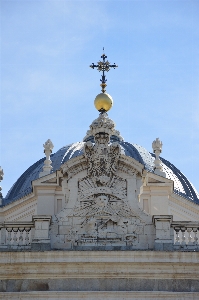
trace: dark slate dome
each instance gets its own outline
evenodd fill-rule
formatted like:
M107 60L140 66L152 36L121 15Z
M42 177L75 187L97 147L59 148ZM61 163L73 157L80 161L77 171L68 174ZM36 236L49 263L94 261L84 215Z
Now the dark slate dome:
M45 158L42 158L35 163L26 170L19 178L12 187L5 198L3 200L3 204L4 206L31 193L32 191L32 187L31 182L39 178L39 174L42 170L43 165ZM162 162L163 170L166 174L166 178L170 179L174 181L174 192L199 205L199 195L193 186L189 181L175 166L165 159L160 157ZM115 136L111 136L111 143L117 140L120 144L122 149L122 153L128 156L133 158L139 162L144 165L145 169L150 172L153 172L154 155L150 153L144 148L136 144L132 144L127 142L121 141ZM83 148L84 142L73 143L62 148L55 153L51 155L52 165L52 173L59 169L61 165L70 159L83 154Z

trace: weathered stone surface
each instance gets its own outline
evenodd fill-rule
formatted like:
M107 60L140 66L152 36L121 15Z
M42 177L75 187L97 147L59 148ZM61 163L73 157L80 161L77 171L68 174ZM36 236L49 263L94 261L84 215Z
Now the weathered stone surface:
M106 299L111 300L124 300L128 299L141 300L167 299L169 300L173 299L178 300L198 300L199 296L199 293L189 292L162 292L152 291L148 292L140 291L121 291L123 292L117 291L118 292L111 291L107 291L109 292L103 291L104 292L99 291L91 292L93 291L79 292L70 291L64 292L58 291L54 292L50 291L47 292L43 291L37 292L7 293L0 293L0 299L7 300L13 299L18 300L28 300L32 299L43 300L43 299L58 300L56 299L63 300L70 299L79 300L83 299L96 300Z
M103 249L111 250L118 249L153 249L155 234L155 228L151 218L140 209L138 203L138 197L142 172L144 166L138 162L130 160L126 157L122 157L120 144L116 142L110 144L110 137L114 128L114 122L105 115L100 115L100 117L92 123L91 130L94 137L94 143L87 141L84 145L84 158L76 158L71 162L66 162L61 168L64 178L64 189L68 189L70 193L67 203L60 213L53 217L50 232L52 249L88 249L86 250ZM54 238L54 235L60 236L60 239ZM58 224L58 230L56 230Z
M119 293L115 299L131 299L129 295L137 297L132 299L151 299L146 297L154 294L155 299L161 299L166 297L166 299L197 299L194 295L199 295L199 253L193 252L182 252L128 251L45 251L41 252L4 252L0 253L0 299L29 299L41 299L59 299L56 293L67 291L66 294L58 294L66 299L82 299L80 297L87 299L98 299L106 291L104 295L104 299L111 299L111 293L115 292ZM90 293L94 291L93 298ZM83 294L84 290L88 294ZM172 294L168 294L169 290Z
M187 279L154 279L132 278L70 278L58 279L28 279L2 280L2 284L3 288L0 292L16 292L39 291L159 291L182 292L199 292L199 280Z
M51 250L51 244L49 243L42 243L38 242L36 243L32 243L31 246L31 250L36 251L47 251Z

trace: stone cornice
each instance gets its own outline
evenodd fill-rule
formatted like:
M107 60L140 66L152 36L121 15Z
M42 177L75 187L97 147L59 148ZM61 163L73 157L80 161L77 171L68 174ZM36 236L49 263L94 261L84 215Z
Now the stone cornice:
M121 154L119 160L119 165L122 165L130 167L129 169L133 169L137 171L138 173L142 174L144 167L144 165L143 165L137 161L133 158L127 156L123 154Z
M7 204L9 205L4 206L1 208L0 209L1 212L6 215L9 214L10 214L15 211L28 204L32 202L37 200L34 194L32 193L24 197L14 201L14 202Z
M183 220L187 220L192 221L194 218L194 220L198 220L199 216L199 212L194 211L189 209L187 209L183 206L182 206L178 203L173 202L170 200L169 199L169 204L170 208L173 213L175 212L179 215L180 215Z
M14 221L18 221L16 220L21 219L30 215L32 216L31 212L32 213L34 213L36 209L36 205L37 203L36 201L31 205L24 205L24 209L21 211L20 212L21 207L19 208L17 207L14 211L10 212L9 211L6 215L5 213L5 219L7 220L12 219ZM12 213L17 212L14 214Z
M193 213L198 213L199 215L199 205L189 200L188 200L185 198L174 193L171 193L169 201L170 199L171 203L173 202L187 209L188 210L195 212Z
M44 252L11 252L1 252L0 259L0 279L20 279L24 278L28 279L59 278L131 278L154 279L173 279L174 275L176 279L199 279L199 252L174 252L140 251L46 251ZM16 267L18 271L16 273Z
M0 292L0 299L8 300L13 299L25 299L23 300L32 299L49 299L47 300L62 299L77 300L82 299L91 300L96 299L94 300L108 299L112 300L115 299L120 300L127 299L131 300L134 299L141 300L146 299L150 300L159 299L165 299L169 300L174 299L178 300L181 299L191 300L195 299L199 299L199 292L184 292L152 291L66 291L38 291L40 292L34 291L30 291L28 292L21 292L23 293L15 292Z
M32 251L30 252L23 251L25 252L12 252L12 262L19 263L47 263L51 262L58 263L63 262L74 263L81 263L79 262L90 263L95 262L104 263L108 262L115 263L138 263L142 262L144 263L148 262L155 263L161 262L162 263L192 263L199 264L199 252L182 252L150 251L54 251L36 252ZM2 252L0 256L0 264L10 264L11 260L10 253Z

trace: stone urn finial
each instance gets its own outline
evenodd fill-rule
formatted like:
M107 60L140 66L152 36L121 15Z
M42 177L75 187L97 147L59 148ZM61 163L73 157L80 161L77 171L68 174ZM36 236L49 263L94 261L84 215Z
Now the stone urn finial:
M152 144L153 152L156 153L154 152L159 151L161 154L162 150L162 145L163 145L159 138L156 138L156 140L154 140Z
M161 160L160 160L159 156L162 151L162 148L163 144L160 140L159 138L155 138L157 139L153 141L152 145L153 151L155 155L154 168L154 173L163 177L166 177L166 175L162 170Z
M51 151L50 153L52 153L52 150L54 147L54 146L51 140L49 138L43 145L44 149L44 153L48 152L46 151Z
M3 170L0 165L0 183L3 179L4 173L3 174ZM2 187L0 185L0 205L2 205L2 199L3 197L1 191L2 191Z
M52 161L50 160L50 156L54 147L54 146L51 140L49 139L43 144L44 150L44 152L46 156L46 160L44 162L43 170L44 171L40 172L39 177L42 177L46 175L50 174L51 170L52 170L52 166L51 165Z

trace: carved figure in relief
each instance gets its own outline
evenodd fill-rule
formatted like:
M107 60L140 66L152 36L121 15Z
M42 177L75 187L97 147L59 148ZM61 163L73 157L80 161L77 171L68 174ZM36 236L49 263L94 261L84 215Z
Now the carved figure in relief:
M107 206L108 202L108 197L105 195L101 195L97 197L96 202L99 207L105 208Z
M73 210L71 214L72 217L72 215L77 217L98 216L112 216L127 217L132 215L132 213L127 203L126 203L122 200L111 195L103 194L98 194L96 195L92 195L84 200L80 201Z

